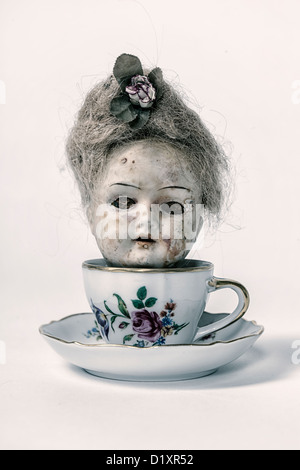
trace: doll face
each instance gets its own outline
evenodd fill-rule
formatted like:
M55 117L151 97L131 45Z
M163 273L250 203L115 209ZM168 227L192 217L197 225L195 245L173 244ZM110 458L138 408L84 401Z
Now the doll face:
M194 180L192 172L184 160L184 155L174 148L168 145L150 141L141 141L121 147L112 153L104 173L98 183L89 212L89 221L100 251L109 264L116 266L139 267L168 267L185 258L201 227L201 217L194 207L200 207L201 197L199 186Z

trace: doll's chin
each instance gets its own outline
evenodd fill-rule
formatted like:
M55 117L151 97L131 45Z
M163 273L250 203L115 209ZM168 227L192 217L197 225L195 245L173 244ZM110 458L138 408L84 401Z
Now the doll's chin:
M126 254L116 253L112 257L112 253L106 253L102 252L103 257L110 266L140 268L167 268L172 267L187 257L188 251L183 247L177 252L170 253L164 243L156 245L150 245L150 246L138 244L130 249Z
M148 268L161 269L170 268L177 265L176 264L180 261L184 259L181 256L179 260L167 261L148 259L147 260L143 259L129 260L124 261L118 260L118 261L110 259L104 257L106 262L107 262L108 266L116 267L133 268Z

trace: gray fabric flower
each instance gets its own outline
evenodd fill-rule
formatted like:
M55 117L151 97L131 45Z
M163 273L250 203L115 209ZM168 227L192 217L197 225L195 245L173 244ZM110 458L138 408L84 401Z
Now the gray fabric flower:
M129 95L130 100L133 105L140 105L143 109L151 108L155 100L156 96L156 90L150 82L147 76L137 75L131 78L131 86L127 86L125 90Z
M157 67L150 72L149 75L145 76L141 62L137 57L129 54L123 54L117 58L113 71L114 75L120 86L121 94L113 98L110 105L110 112L118 119L129 124L132 129L140 129L147 123L153 110L151 109L154 103L162 97L164 86L163 75L161 69Z

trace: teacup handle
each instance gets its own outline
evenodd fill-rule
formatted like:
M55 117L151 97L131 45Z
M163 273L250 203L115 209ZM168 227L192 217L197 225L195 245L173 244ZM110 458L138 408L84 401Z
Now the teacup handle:
M242 318L245 314L249 307L250 299L249 294L246 288L241 284L233 280L226 279L214 277L207 281L208 293L214 292L221 289L228 288L232 289L237 293L239 301L236 309L231 314L224 318L210 325L199 328L195 336L194 341L198 340L202 337L210 334L214 332L222 329L237 321Z

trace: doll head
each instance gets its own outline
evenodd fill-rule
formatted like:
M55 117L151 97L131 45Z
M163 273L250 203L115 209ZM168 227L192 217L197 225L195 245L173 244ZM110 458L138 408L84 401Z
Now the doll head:
M103 257L112 265L135 267L168 267L185 258L198 235L205 216L212 222L220 218L224 200L228 170L228 161L223 151L197 114L187 106L174 88L163 79L160 69L155 69L146 76L137 57L124 54L117 59L113 75L95 86L87 95L67 142L67 152L68 160L77 181L89 223Z

